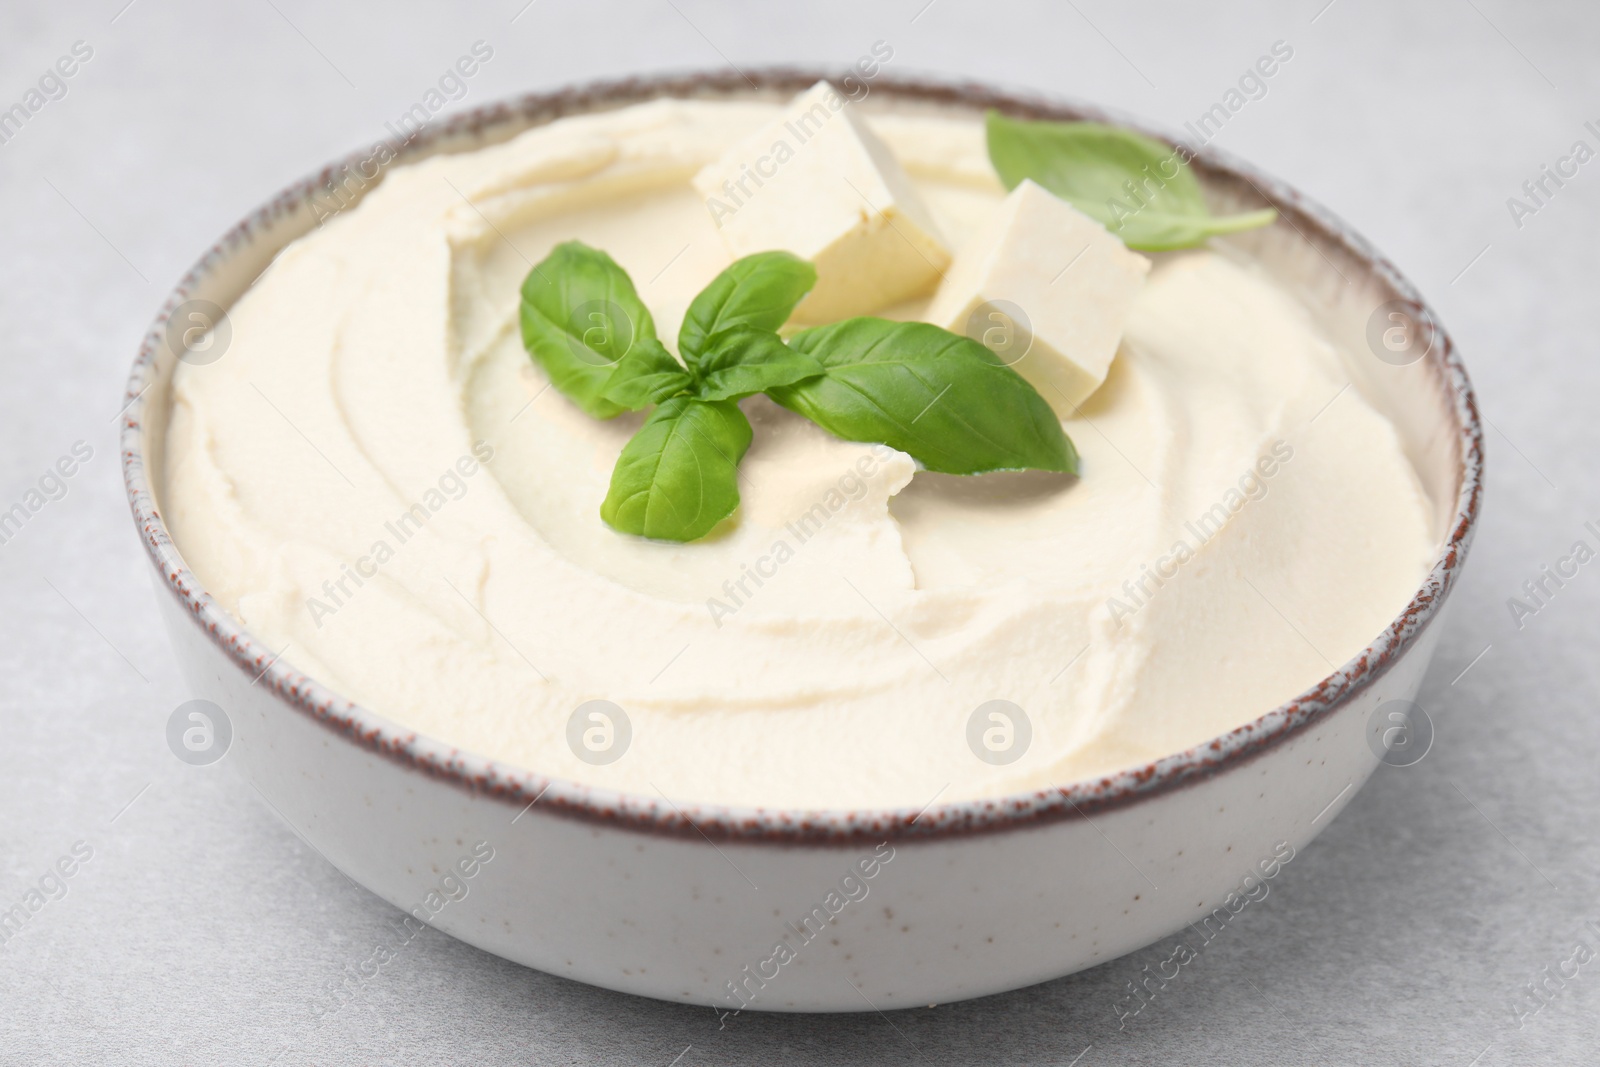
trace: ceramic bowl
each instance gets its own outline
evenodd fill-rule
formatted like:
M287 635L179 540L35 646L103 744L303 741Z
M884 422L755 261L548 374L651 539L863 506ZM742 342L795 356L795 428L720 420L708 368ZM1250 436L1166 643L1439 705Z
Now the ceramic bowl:
M283 247L313 227L332 187L354 198L381 179L369 147L285 191L231 230L176 287L143 343L129 382L120 443L128 495L174 648L195 694L223 708L233 727L228 760L297 832L344 873L405 912L475 946L531 967L611 989L727 1010L850 1011L929 1005L1025 986L1107 961L1186 927L1202 936L1245 908L1354 795L1395 738L1386 704L1413 698L1439 638L1438 618L1462 566L1480 508L1482 435L1468 378L1452 344L1413 286L1343 223L1284 184L1209 149L1193 163L1217 208L1277 207L1277 224L1229 239L1295 288L1349 354L1352 383L1393 420L1435 508L1438 560L1402 614L1359 654L1308 691L1219 738L1109 777L1003 798L897 810L767 810L666 802L659 796L622 795L502 764L405 729L300 674L231 618L197 581L161 520L161 475L177 312L193 299L228 307ZM487 106L430 128L400 152L401 161L476 148L560 117L665 96L783 98L834 72L784 70L639 79L593 85ZM877 78L869 101L972 112L992 107L1020 117L1135 123L1088 107L1009 95L978 86ZM1399 312L1415 331L1415 346L1397 360L1368 344L1372 326Z

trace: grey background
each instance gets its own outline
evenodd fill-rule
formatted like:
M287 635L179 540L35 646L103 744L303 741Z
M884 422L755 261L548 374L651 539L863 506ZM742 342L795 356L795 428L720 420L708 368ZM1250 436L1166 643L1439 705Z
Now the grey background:
M1519 229L1505 203L1521 186L1600 121L1600 12L1591 5L1327 0L1230 4L909 0L771 5L652 0L622 5L553 0L335 6L302 0L147 0L0 7L0 107L12 104L78 39L95 55L0 153L0 510L81 439L95 456L1 553L0 905L10 906L80 839L94 857L0 954L0 1062L233 1063L956 1063L1481 1064L1594 1062L1600 959L1519 1029L1509 1005L1531 979L1570 956L1579 938L1600 949L1600 869L1594 640L1600 563L1591 563L1519 631L1505 602L1599 518L1595 283L1600 161L1590 163ZM852 60L882 38L895 48L889 71L961 75L1104 102L1173 126L1198 116L1279 38L1295 55L1216 142L1300 186L1366 232L1430 295L1467 355L1491 429L1488 510L1421 698L1438 728L1434 750L1416 767L1382 769L1346 812L1122 1033L1111 1008L1140 968L1167 956L1166 944L1038 988L939 1009L839 1017L749 1016L720 1032L715 1014L597 991L515 967L428 930L334 1017L318 1019L311 1002L377 944L395 913L310 852L227 768L180 764L163 741L167 715L188 697L156 619L147 567L123 501L112 420L136 345L167 290L205 247L247 211L324 161L371 142L479 38L496 50L458 107L583 79L653 70Z

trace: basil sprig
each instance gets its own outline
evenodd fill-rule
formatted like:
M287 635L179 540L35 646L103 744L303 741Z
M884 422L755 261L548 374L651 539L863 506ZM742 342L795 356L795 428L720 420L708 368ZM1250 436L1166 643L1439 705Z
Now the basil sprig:
M603 252L569 240L531 270L521 290L523 343L557 388L595 418L610 418L624 411L655 407L618 458L600 513L605 523L622 532L668 541L690 541L706 536L738 508L737 468L752 440L752 430L736 401L760 392L847 440L882 443L906 452L929 470L966 474L1028 468L1077 473L1077 455L1050 408L1031 386L980 343L928 324L861 318L803 331L786 344L777 332L816 282L814 267L787 252L764 252L740 259L717 276L690 304L678 336L679 360L667 351L625 271Z
M1161 251L1195 246L1216 235L1270 225L1277 213L1271 208L1229 216L1212 215L1187 160L1188 152L1126 130L1092 122L1067 123L1013 120L991 110L985 124L990 161L1007 190L1029 178L1099 222L1133 249Z

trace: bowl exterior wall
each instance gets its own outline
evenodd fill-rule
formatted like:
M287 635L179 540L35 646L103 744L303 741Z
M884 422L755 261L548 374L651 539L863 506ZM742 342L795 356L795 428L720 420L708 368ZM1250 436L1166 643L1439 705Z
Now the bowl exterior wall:
M227 761L304 840L350 878L417 920L501 957L608 989L724 1010L845 1011L914 1007L986 995L1069 974L1173 935L1197 952L1230 921L1245 921L1278 877L1293 877L1293 855L1333 819L1379 763L1368 739L1379 703L1414 697L1439 632L1433 627L1378 684L1290 740L1194 784L1104 813L1018 830L852 845L779 845L652 834L515 805L400 765L335 733L248 676L212 642L157 575L158 597L171 641L194 693L224 708L234 729Z

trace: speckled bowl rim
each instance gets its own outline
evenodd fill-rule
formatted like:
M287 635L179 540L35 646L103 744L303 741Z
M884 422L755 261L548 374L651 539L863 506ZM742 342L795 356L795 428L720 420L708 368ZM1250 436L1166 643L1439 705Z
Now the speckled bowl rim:
M294 709L350 741L402 766L497 800L593 823L672 837L838 846L870 839L929 839L1014 830L1088 816L1155 797L1238 767L1314 725L1381 678L1416 641L1441 607L1463 567L1481 505L1484 440L1471 384L1455 346L1417 290L1363 238L1329 212L1283 183L1211 148L1199 150L1193 164L1211 180L1247 182L1308 239L1339 247L1437 330L1424 362L1452 395L1460 483L1450 533L1436 562L1407 607L1371 645L1309 690L1253 721L1178 754L1103 777L1001 797L929 805L926 809L800 810L676 803L616 792L501 764L411 731L333 692L280 660L206 592L185 563L166 529L145 474L143 440L144 392L154 380L168 318L220 264L253 242L255 233L333 186L334 176L372 156L360 151L285 190L226 234L178 283L144 339L127 385L121 435L122 466L129 500L139 535L169 590L235 665ZM594 83L483 106L430 126L400 153L400 161L493 141L562 116L607 109L658 97L722 97L799 90L841 71L785 68L658 75ZM998 110L1021 117L1110 122L1176 145L1178 140L1121 115L1088 106L936 78L874 78L872 92L938 105Z

